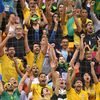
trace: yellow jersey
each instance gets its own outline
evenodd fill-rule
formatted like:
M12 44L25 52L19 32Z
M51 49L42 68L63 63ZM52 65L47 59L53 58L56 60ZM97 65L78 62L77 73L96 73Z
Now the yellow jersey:
M43 98L41 96L41 91L43 87L38 84L33 84L32 83L31 88L33 95L33 100L39 100L39 98ZM44 87L47 87L50 91L50 92L52 96L52 91L51 87L47 86Z
M2 70L1 63L1 59L0 61L0 75L2 75Z
M96 83L98 84L95 84L96 96L96 100L100 100L100 82Z
M62 26L63 33L63 37L66 36L67 36L68 32L66 25L67 21L68 21L68 18L66 14L65 17L64 24Z
M85 91L81 90L79 94L77 93L76 92L72 87L68 92L67 90L67 100L88 100L88 95Z
M26 5L23 10L23 11L24 20L28 20L27 19L30 14L30 10ZM38 8L36 8L36 13L39 17L40 18L41 18L40 9Z
M0 56L1 66L2 78L4 82L8 82L11 77L14 77L17 81L18 79L18 74L16 70L14 61L9 58L5 53L1 58ZM18 59L17 58L18 63L18 67L22 69L20 70L23 70L22 62Z
M93 86L86 88L85 86L85 90L88 94L89 100L95 100L96 95L95 88L95 84L91 85Z
M34 65L35 62L37 66L38 66L40 72L42 71L42 67L44 60L45 56L40 50L40 54L39 52L37 59L36 58L36 63L35 60L35 56L33 52L32 51L28 51L30 52L26 54L26 56L27 64L31 67Z

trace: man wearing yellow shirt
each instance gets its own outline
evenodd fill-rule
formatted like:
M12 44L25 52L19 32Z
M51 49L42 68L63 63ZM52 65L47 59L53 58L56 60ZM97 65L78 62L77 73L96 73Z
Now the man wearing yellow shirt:
M43 37L40 43L40 46L38 43L34 43L32 52L29 47L27 35L27 32L25 32L24 37L25 49L26 55L26 59L27 63L31 68L35 63L37 65L40 72L41 72L42 68L42 66L46 52L47 52L48 42L47 38L45 37ZM40 47L41 45L41 49Z
M29 7L27 7L25 2L27 1L25 0L20 0L22 8L24 19L25 22L28 18L29 17L31 16L29 15L36 14L37 14L39 18L41 17L40 10L38 6L34 0L29 0Z
M9 39L12 38L13 33L12 35L12 33L8 33L7 37L0 43L0 58L1 64L2 78L4 82L6 82L12 77L14 77L17 81L18 79L18 74L16 70L16 65L13 59L15 58L14 55L15 55L15 51L14 47L10 47L8 48L8 52L9 53L5 54L3 48ZM17 58L18 66L19 67L22 69L24 68L22 68L23 66L20 60L18 59Z
M45 74L44 73L40 73L38 78L39 80L39 84L33 84L32 83L31 88L33 95L33 100L39 100L40 97L41 99L41 91L43 87L47 87L51 92L50 92L52 95L52 89L48 86L46 82L47 82L47 79Z
M68 69L67 80L66 84L67 86L67 100L88 100L88 96L87 92L83 91L82 88L83 85L81 79L79 78L76 80L74 86L76 88L73 89L71 85L72 85L72 80L69 79L72 77L70 77L72 69L70 68Z
M95 63L93 62L91 62L91 74L92 74L95 85L96 96L96 100L100 100L100 83L97 77L94 69L95 65Z

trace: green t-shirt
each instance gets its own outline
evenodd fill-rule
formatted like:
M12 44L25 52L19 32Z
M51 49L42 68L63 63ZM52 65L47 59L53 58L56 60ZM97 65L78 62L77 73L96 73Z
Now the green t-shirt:
M4 91L1 96L1 100L20 100L20 93L18 89L16 89L11 96L10 94L9 96L8 92Z

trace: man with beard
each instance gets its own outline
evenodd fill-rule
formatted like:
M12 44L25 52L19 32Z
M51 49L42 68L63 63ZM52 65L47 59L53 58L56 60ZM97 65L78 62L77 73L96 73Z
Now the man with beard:
M32 84L36 84L39 83L38 77L39 73L39 70L37 66L35 65L33 65L32 70L33 77Z
M93 46L97 45L98 36L99 38L100 36L100 30L98 30L98 31L94 33L95 29L94 31L93 23L92 22L88 22L86 25L86 37L84 38L84 42L85 42L89 45L91 45L89 46L93 48Z
M39 43L35 42L33 45L33 49L31 52L31 49L29 47L27 35L27 32L23 32L25 33L24 36L24 41L25 47L26 57L27 63L31 68L35 63L37 65L40 72L41 72L42 68L42 66L46 52L47 52L48 43L48 39L46 37L42 37L42 39L39 46ZM41 45L41 50L40 48Z
M72 83L71 76L70 76L72 72L72 68L69 68L68 71L67 78L66 82L67 80L66 84L67 88L67 100L88 100L88 94L83 90L82 89L83 83L82 85L82 80L79 78L76 79L74 85L75 88L73 90L72 85Z
M47 79L45 74L44 73L40 73L38 78L39 82L39 84L33 84L32 83L31 88L33 95L33 100L36 99L34 100L39 100L37 99L41 98L41 91L43 87L47 87L51 92L50 92L52 95L52 90L47 84Z
M6 91L3 90L3 85L2 88L2 92L0 93L1 97L1 100L10 100L15 99L13 100L18 100L20 96L20 93L18 89L17 88L14 92L14 86L12 85L15 85L10 82L9 81L6 85ZM0 82L0 85L2 85L2 82ZM0 88L1 88L1 87L0 86Z
M1 79L0 82L0 92L1 100L20 100L20 94L23 88L24 83L25 79L29 76L30 72L30 69L28 69L23 77L20 82L18 86L18 82L13 78L10 79L6 84L6 91L3 87L3 85Z
M7 43L7 47L14 47L16 52L15 56L20 57L18 58L23 59L24 55L25 57L24 43L23 30L23 29L21 24L17 24L15 28L15 34L13 38L9 39Z
M13 34L12 33L8 33L7 37L0 43L0 57L1 63L2 75L2 79L4 82L8 82L8 80L13 76L17 81L18 79L18 74L16 70L16 64L18 64L18 68L19 66L20 70L23 66L22 62L17 58L16 57L17 63L14 61L15 56L14 58L15 52L15 51L14 47L9 47L8 49L8 53L6 54L4 53L4 49L3 49L9 39L12 38Z
M100 39L100 30L96 31L98 32L94 32L95 30L94 29L93 22L89 21L85 26L85 32L83 32L83 29L80 33L81 36L81 32L83 34L85 34L84 43L85 41L87 45L88 44L92 49L94 46L98 46L97 45L98 36Z

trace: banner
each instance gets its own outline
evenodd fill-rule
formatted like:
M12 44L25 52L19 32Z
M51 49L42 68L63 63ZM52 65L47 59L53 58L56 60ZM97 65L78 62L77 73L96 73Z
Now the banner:
M94 10L96 14L100 14L100 0L95 0Z

